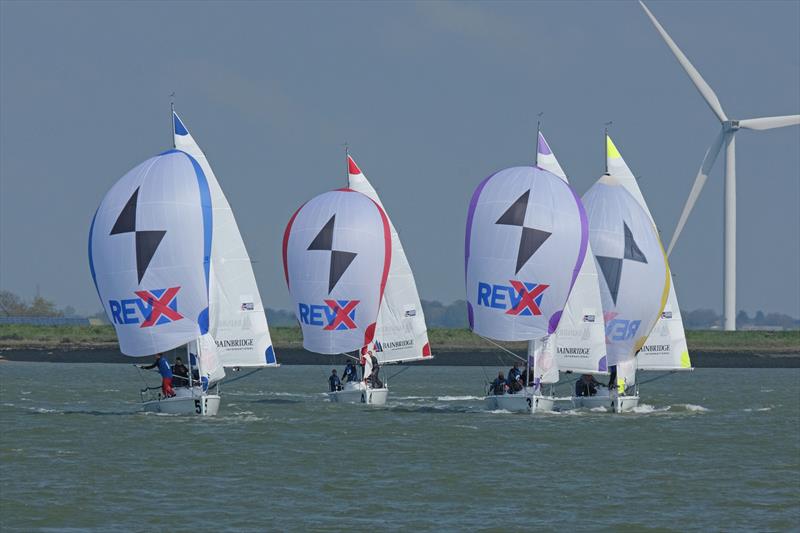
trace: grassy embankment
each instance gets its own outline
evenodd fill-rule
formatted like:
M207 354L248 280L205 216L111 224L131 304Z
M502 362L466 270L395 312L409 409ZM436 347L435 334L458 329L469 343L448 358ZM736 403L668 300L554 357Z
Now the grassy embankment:
M16 349L33 348L50 349L83 347L115 348L117 342L113 326L56 326L0 325L0 349ZM775 332L759 331L728 332L713 330L689 330L687 336L690 351L752 353L800 353L800 330ZM489 342L463 329L432 329L428 332L433 350L490 350L495 349ZM302 344L299 328L289 327L270 328L275 348L299 348ZM524 349L524 343L500 343L512 349L517 350Z

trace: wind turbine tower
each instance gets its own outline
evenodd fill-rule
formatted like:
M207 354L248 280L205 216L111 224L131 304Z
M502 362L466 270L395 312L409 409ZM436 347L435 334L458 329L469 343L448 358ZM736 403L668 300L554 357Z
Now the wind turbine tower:
M724 242L724 294L723 305L725 330L732 331L736 329L736 186L735 136L738 129L765 130L800 124L800 115L795 115L757 118L738 120L728 119L715 93L661 25L644 3L640 0L640 4L661 36L706 102L721 123L721 129L706 153L682 212L668 248L670 254L704 185L723 144L725 145L725 163Z

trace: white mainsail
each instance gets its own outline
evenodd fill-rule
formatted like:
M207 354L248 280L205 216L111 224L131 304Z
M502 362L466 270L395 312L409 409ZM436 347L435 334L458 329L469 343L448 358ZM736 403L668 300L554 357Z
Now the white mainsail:
M224 367L257 367L277 365L264 309L249 257L230 206L205 156L177 114L173 110L173 123L174 143L176 148L189 154L197 161L207 178L213 213L213 237L211 249L209 299L209 332L215 340L220 361Z
M424 315L412 271L397 231L389 218L391 235L392 251L390 270L379 312L374 340L374 353L380 363L408 361L431 358L431 353ZM349 188L366 195L382 208L384 207L377 193L353 159L348 154L348 168Z
M560 319L558 327L548 342L542 343L541 350L553 352L558 370L582 373L607 373L605 332L598 276L590 243L587 243L586 254ZM566 182L567 177L543 135L539 131L537 146L537 166L554 174ZM554 381L558 381L557 371Z
M691 362L688 350L682 318L675 291L674 282L670 273L670 287L667 301L661 315L637 356L637 369L642 370L691 370ZM606 135L607 161L608 173L614 176L633 196L651 220L653 225L657 227L634 176L610 137Z

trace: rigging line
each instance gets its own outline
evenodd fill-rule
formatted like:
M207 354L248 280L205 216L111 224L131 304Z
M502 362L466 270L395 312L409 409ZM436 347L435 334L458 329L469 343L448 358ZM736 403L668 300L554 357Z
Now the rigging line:
M527 358L524 358L518 355L488 338L480 335L476 335L480 338L488 342L503 351L509 354L519 360L525 362Z
M264 368L257 368L245 374L238 376L230 380L226 380L227 384L235 382L241 379L243 379L253 374L262 370Z
M386 380L387 382L395 377L398 376L411 368L411 366L403 366L405 367L390 376L387 376Z
M146 388L149 387L148 383L142 375L141 368L136 363L132 363L132 364L137 370L139 376L143 383Z
M678 372L673 370L650 379L645 381L640 381L636 383L636 385L640 385L648 383L650 383L659 379L670 376Z

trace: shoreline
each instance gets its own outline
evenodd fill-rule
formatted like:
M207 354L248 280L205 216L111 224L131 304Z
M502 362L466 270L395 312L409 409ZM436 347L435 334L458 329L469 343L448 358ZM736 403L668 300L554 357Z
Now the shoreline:
M29 342L27 346L13 347L0 347L0 362L73 363L139 364L149 360L149 357L135 358L125 356L119 352L116 343L103 343L103 345L69 345L31 346ZM694 368L800 368L800 351L780 352L741 350L700 350L690 351ZM510 363L510 357L499 350L469 347L448 347L434 351L434 358L429 361L419 361L407 365L457 366L474 366L503 367ZM280 365L321 365L342 366L347 361L345 356L328 356L308 352L300 347L275 347Z

